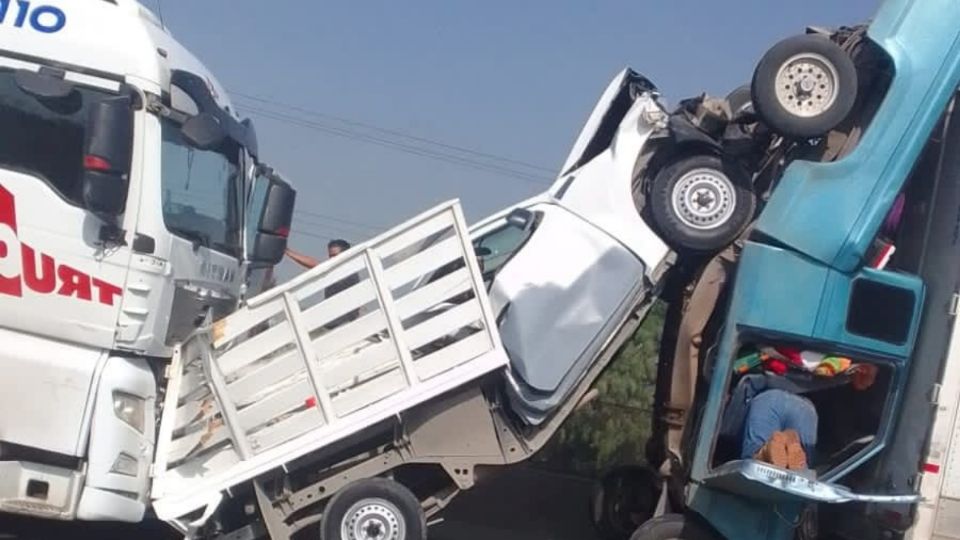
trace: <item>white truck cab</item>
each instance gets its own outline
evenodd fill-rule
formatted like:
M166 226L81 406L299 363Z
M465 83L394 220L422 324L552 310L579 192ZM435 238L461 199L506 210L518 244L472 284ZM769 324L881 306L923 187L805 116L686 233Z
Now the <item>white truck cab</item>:
M256 139L251 123L239 119L215 77L172 37L152 13L133 0L112 0L16 2L0 0L0 344L4 375L0 379L0 510L59 519L140 521L147 506L154 449L157 382L176 344L204 323L233 311L244 293L244 279L252 265L278 263L286 244L295 193L277 174L258 164ZM256 187L259 205L250 205Z

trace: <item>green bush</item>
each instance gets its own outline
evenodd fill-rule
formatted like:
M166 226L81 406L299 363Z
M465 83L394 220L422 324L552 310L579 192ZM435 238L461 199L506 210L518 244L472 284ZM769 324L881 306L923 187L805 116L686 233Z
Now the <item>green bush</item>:
M650 436L660 336L665 314L665 305L657 303L633 337L628 341L595 385L600 394L595 400L574 414L558 432L550 443L535 457L535 461L547 467L590 476L617 464L639 464L645 461L644 448Z

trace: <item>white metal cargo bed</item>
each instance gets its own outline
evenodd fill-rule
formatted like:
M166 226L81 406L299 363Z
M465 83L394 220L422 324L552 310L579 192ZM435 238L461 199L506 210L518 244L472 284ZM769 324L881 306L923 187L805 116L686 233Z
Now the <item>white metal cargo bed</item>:
M456 201L441 205L252 300L245 307L181 344L171 364L158 440L152 494L154 507L160 519L174 519L201 508L214 508L226 490L470 382L507 364L460 206Z

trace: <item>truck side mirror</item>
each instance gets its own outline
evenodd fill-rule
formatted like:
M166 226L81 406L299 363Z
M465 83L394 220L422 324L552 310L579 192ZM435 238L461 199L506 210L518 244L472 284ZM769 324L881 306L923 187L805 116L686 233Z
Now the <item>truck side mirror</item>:
M132 158L134 113L130 96L125 96L101 100L90 107L84 146L82 196L86 208L96 214L106 217L115 217L121 214L124 210Z
M296 196L296 191L287 183L276 177L270 177L267 187L263 205L249 252L249 261L256 264L274 265L279 263L283 258L292 223Z
M181 132L185 139L194 146L202 150L212 149L221 144L228 134L226 130L217 117L209 113L203 112L189 118L181 128Z

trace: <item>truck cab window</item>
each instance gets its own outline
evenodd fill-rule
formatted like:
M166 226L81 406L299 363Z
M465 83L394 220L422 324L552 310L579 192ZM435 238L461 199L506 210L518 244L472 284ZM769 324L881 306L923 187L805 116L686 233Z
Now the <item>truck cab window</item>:
M476 249L480 254L480 261L484 279L489 281L512 256L528 239L533 229L524 230L513 226L508 225L497 229L475 240L474 245Z
M116 96L108 92L77 85L69 96L59 99L44 99L27 94L16 85L14 70L0 70L0 167L33 176L44 182L58 194L70 203L78 206L82 204L81 187L84 139L90 106L98 101Z
M165 118L162 122L162 200L164 221L167 227L173 234L212 249L232 255L239 255L241 250L241 236L239 215L240 195L240 149L235 143L227 142L215 150L202 150L192 147L182 136L179 125Z

